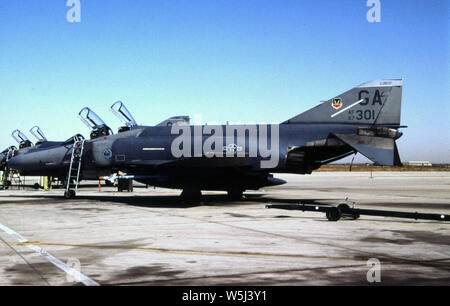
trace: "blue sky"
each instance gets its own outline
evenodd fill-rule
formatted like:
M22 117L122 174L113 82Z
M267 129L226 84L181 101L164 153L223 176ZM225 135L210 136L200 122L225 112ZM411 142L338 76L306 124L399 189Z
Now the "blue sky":
M66 19L66 0L1 0L0 5L0 99L3 127L0 131L0 149L15 143L9 135L16 127L26 132L35 124L40 125L49 139L62 140L76 133L88 134L88 130L76 116L83 106L89 106L115 130L121 124L108 109L114 101L123 100L140 124L155 124L172 115L201 115L204 122L281 122L363 82L383 78L404 78L402 123L409 126L399 144L402 160L430 160L436 162L450 162L449 4L448 0L381 0L381 23L368 23L366 0L316 1L286 0L81 0L81 23L69 23Z

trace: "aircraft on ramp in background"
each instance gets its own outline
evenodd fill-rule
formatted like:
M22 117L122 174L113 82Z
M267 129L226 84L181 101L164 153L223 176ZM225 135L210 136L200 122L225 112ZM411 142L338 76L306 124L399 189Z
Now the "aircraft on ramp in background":
M19 151L14 147L9 148L2 152L0 156L0 169L3 170L7 167L19 172L23 176L50 176L59 180L66 186L69 174L68 170L72 164L72 154L75 150L74 145L83 143L83 147L85 155L82 169L77 174L79 180L96 180L100 177L106 177L112 174L111 169L107 168L96 167L95 162L90 154L91 144L96 138L114 136L112 131L98 115L89 108L85 107L79 112L78 116L87 126L90 130L90 140L87 142L81 134L77 134L64 141L57 142L53 141L48 141L42 130L38 126L34 126L30 131L37 140L35 146L20 130L15 130L12 135L14 139L18 142L21 149ZM111 106L113 113L126 125L118 129L120 133L137 128L136 122L128 110L122 102L118 101ZM183 116L177 116L163 121L164 126L169 126L177 124L189 124L189 117Z
M19 153L19 149L18 149L14 146L10 146L0 153L0 171L3 171L7 169L7 161L13 157L14 155ZM19 130L14 130L12 134L11 135L16 141L19 145L20 150L25 151L29 150L27 148L31 147L33 145L29 139Z

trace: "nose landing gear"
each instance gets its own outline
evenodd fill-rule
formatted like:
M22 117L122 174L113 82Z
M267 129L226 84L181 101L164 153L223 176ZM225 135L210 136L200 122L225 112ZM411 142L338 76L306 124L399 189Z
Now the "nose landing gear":
M75 198L76 194L75 190L69 189L71 190L66 190L64 193L64 198L66 199L70 199Z

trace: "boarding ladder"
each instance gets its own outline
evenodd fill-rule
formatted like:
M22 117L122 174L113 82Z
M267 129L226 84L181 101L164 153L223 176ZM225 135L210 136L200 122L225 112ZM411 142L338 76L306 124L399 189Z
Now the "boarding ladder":
M70 164L68 173L66 181L66 189L64 195L67 199L75 197L77 190L80 178L80 174L82 163L82 159L84 148L85 140L76 137L72 148Z
M19 189L23 184L20 176L18 172L7 167L5 167L2 178L3 185L3 189L7 189L11 186L14 181L15 184L13 185L17 185ZM9 147L6 157L6 164L13 156L14 158L14 153L16 149L11 147L10 149Z
M11 186L16 186L18 190L26 188L25 187L25 177L22 181L22 178L18 172L13 170L13 171L10 172L10 178Z

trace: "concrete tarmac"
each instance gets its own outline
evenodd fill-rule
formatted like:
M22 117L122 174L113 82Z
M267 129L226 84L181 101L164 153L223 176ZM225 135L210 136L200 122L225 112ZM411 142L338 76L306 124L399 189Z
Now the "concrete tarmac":
M203 203L180 203L178 190L136 187L134 193L117 193L113 187L103 187L101 193L94 187L80 188L76 199L64 200L62 190L44 191L10 190L0 191L0 285L262 285L450 285L450 223L381 217L363 216L358 220L327 221L323 213L266 209L265 204L298 203L338 204L346 201L362 208L443 213L450 214L450 172L375 172L372 179L368 173L319 173L307 176L275 175L289 182L285 185L246 193L245 199L238 201L228 201L224 192L205 192ZM380 275L380 283L368 283L367 273L371 276ZM378 260L380 264L380 273L368 269L379 267L369 264Z

